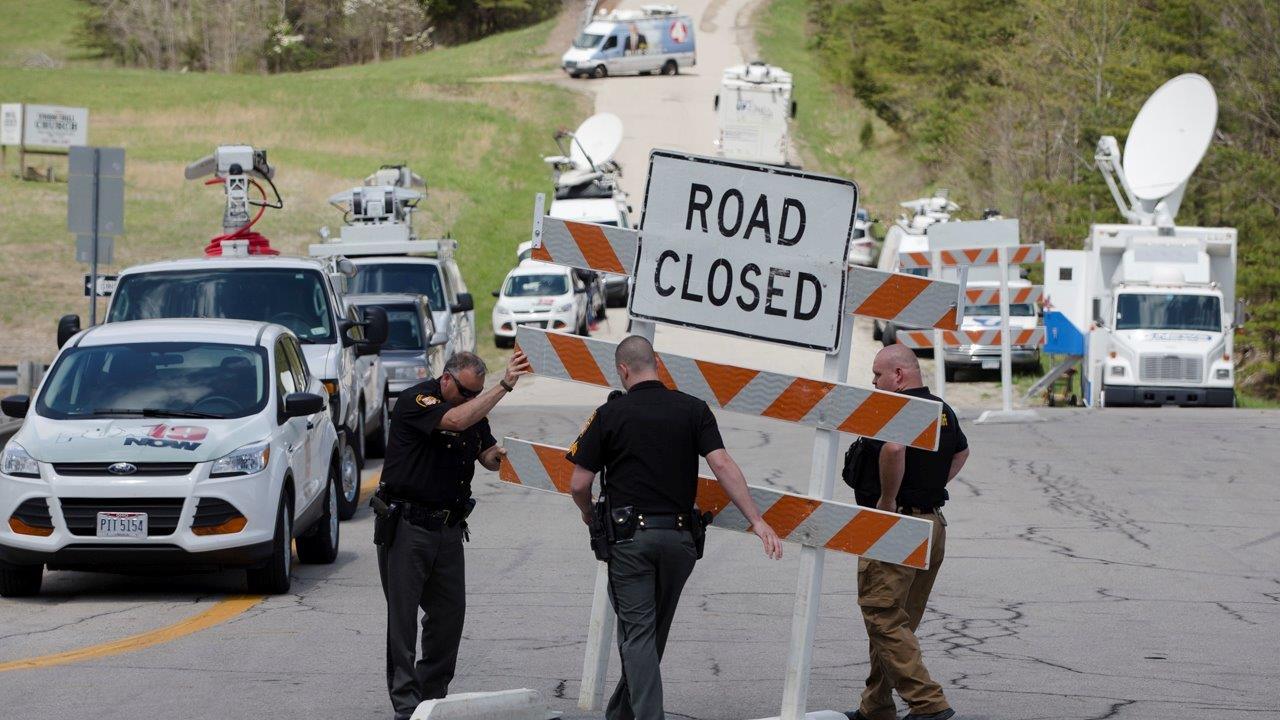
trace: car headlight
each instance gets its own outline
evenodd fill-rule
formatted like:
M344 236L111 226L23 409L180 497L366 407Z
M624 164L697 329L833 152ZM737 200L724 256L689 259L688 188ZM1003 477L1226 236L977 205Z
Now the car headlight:
M210 477L222 477L253 474L263 471L267 467L270 455L270 443L265 441L244 446L215 461L210 472Z
M26 450L15 442L9 442L6 446L0 459L0 471L9 476L36 478L40 477L37 461L28 454Z
M555 307L556 312L568 312L574 308L574 302L570 301Z
M389 375L392 380L404 380L425 379L427 376L427 369L425 365L397 365L389 368Z
M1125 375L1125 370L1124 366L1118 365L1113 365L1110 370L1110 374L1115 377L1121 377Z
M500 303L494 306L494 313L502 315L509 314L509 309Z
M1231 370L1228 368L1220 368L1216 370L1215 376L1217 380L1226 380L1230 379Z

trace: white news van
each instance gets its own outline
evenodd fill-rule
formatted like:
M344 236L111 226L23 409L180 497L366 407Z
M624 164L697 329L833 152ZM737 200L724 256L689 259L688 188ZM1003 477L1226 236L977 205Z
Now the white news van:
M677 75L680 69L696 65L696 48L694 22L674 6L646 5L640 10L619 10L599 17L585 27L562 58L562 69L572 77L602 78L612 74L651 74L657 72L667 75Z
M714 105L717 114L718 135L714 143L720 155L727 158L752 162L788 166L792 165L788 120L796 115L796 104L792 97L792 74L781 69L758 61L725 69Z
M1235 405L1233 331L1244 322L1243 309L1236 304L1237 231L1233 228L1178 227L1174 222L1188 181L1212 141L1216 125L1217 98L1210 83L1201 75L1185 74L1168 81L1147 99L1130 128L1122 160L1117 139L1105 135L1098 143L1095 159L1127 224L1094 224L1084 250L1053 250L1046 253L1046 303L1065 319L1064 328L1084 337L1086 400L1089 405Z

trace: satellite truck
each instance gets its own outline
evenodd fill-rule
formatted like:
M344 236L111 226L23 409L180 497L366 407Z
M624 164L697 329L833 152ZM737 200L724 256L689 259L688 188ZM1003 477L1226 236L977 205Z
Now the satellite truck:
M681 69L696 66L696 44L694 23L689 15L681 13L675 5L644 5L638 10L617 10L598 16L585 27L562 57L562 69L573 78L584 77L603 78L609 75L632 74L649 75L655 73L675 76Z
M1093 224L1084 250L1051 250L1046 253L1045 281L1047 300L1054 310L1046 320L1052 338L1054 325L1061 326L1064 344L1074 344L1085 361L1085 401L1094 406L1145 405L1234 406L1233 331L1243 323L1244 313L1235 296L1237 233L1234 228L1180 227L1174 222L1189 179L1208 149L1216 127L1217 99L1210 82L1199 74L1184 74L1167 81L1148 98L1132 124L1122 158L1118 142L1109 135L1099 139L1095 159L1127 224Z
M275 323L290 329L299 340L308 370L323 382L332 419L340 438L341 496L337 499L340 519L353 516L359 500L359 472L366 456L377 456L384 450L389 425L384 390L386 383L377 354L387 335L386 313L377 308L361 320L342 300L346 283L355 272L354 264L342 257L319 259L282 256L253 227L267 209L284 206L273 180L275 169L267 161L266 151L245 145L225 145L185 169L188 181L212 176L203 184L223 186L225 198L222 231L205 246L203 257L155 262L122 270L106 314L106 323L163 318L221 318ZM80 330L80 317L68 314L58 322L58 344L60 348ZM269 201L264 186L271 188L274 200Z
M714 142L719 154L725 158L773 165L799 167L792 162L788 121L796 115L796 103L792 97L792 74L780 68L757 61L748 64L729 67L724 70L719 91L715 97L714 105L718 123L718 135Z
M899 203L904 210L886 232L878 263L879 269L889 272L903 272L927 277L930 271L926 268L899 269L899 254L903 252L925 252L929 250L927 235L927 228L935 223L950 222L953 213L960 211L960 206L949 198L949 190L939 188L932 196ZM874 339L889 345L896 342L896 325L875 320L873 332Z
M427 296L436 332L430 344L443 345L446 359L457 351L475 351L474 301L467 289L455 259L457 241L452 239L420 239L413 226L412 215L425 196L426 185L422 178L403 165L385 165L364 180L364 184L333 195L328 201L345 214L339 237L331 237L327 226L318 231L324 241L309 246L309 255L319 258L340 257L347 258L356 270L348 286L348 292L363 294L407 293Z

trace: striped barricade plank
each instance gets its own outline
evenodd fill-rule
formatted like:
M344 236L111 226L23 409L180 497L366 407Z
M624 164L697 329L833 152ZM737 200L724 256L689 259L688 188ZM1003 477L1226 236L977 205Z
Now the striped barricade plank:
M892 273L854 265L849 271L845 306L847 314L876 318L908 326L944 329L958 329L962 289L958 283L934 280L909 274Z
M943 331L943 343L946 348L973 345L992 346L1001 345L1000 329L991 330ZM913 349L925 349L934 347L934 332L927 330L898 330L896 337L898 342ZM1013 346L1043 345L1045 341L1045 331L1043 327L1025 329L1012 329L1010 343Z
M564 220L545 216L541 220L541 245L533 249L531 257L536 260L574 267L630 276L633 270L638 246L638 231L594 223Z
M952 267L994 265L998 264L998 249L993 247L939 250L942 267ZM1007 263L1011 265L1026 264L1043 262L1044 250L1043 242L1009 247ZM930 250L917 252L900 252L899 263L902 269L932 268L932 260Z
M758 486L748 486L750 494L765 519L784 541L828 549L920 569L927 569L932 531L931 521L828 500L824 501ZM502 441L507 453L499 470L499 478L506 483L559 494L569 494L573 465L565 458L566 448L533 443L508 437ZM699 510L714 514L713 527L749 533L749 524L714 478L699 475L696 504Z
M937 448L941 404L900 394L704 361L659 351L659 374L665 385L704 400L713 408L783 420L932 450ZM517 331L517 342L529 360L534 374L606 387L623 387L615 369L614 356L617 343L521 326Z
M1015 287L1009 288L1010 293L1009 304L1039 304L1043 297L1043 286ZM967 288L965 294L968 305L994 305L999 303L1000 288Z

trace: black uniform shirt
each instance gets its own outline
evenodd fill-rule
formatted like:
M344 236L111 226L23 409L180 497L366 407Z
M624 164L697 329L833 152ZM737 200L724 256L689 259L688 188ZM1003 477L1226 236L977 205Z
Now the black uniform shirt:
M967 439L952 408L944 402L937 452L910 447L906 448L904 473L897 499L897 505L921 509L941 507L947 498L945 489L953 457L968 448ZM885 442L868 438L860 438L859 442L866 443L865 459L858 469L859 503L874 507L880 495L879 454ZM940 398L932 395L927 387L902 390L901 394L942 402Z
M666 388L657 380L637 383L626 394L603 405L595 411L565 457L573 463L593 472L606 471L605 483L612 507L634 506L639 511L653 514L690 512L694 506L697 488L698 458L724 447L714 416L705 402L686 394Z
M390 417L389 438L381 480L392 498L442 508L459 505L471 496L471 482L479 453L496 444L487 419L482 419L462 432L442 430L438 426L445 413L455 405L443 399L439 379L430 379L407 389L400 394Z

